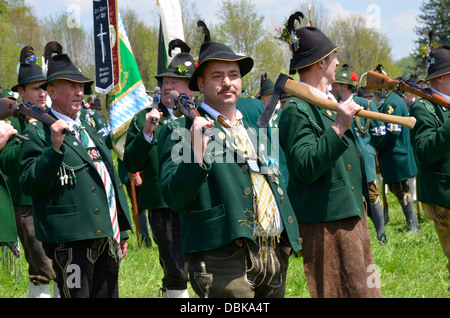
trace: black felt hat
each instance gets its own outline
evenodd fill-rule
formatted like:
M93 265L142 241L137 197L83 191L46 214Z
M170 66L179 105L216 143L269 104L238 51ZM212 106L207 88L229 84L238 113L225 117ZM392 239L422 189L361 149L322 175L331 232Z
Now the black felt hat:
M62 46L57 42L53 41L46 44L44 56L46 65L47 75L47 82L39 87L46 89L48 84L49 83L55 80L62 79L78 83L84 83L84 91L86 94L92 91L91 87L94 81L84 76L80 70L73 64L71 60L67 54L62 54Z
M37 56L35 55L31 46L26 46L21 50L18 69L18 84L11 88L12 91L17 92L18 87L30 83L37 82L46 80L46 77L44 76L42 68L36 64Z
M431 79L450 73L450 47L445 45L436 47L432 50L428 58L429 66L428 71L428 75L424 81L428 81Z
M199 56L199 64L192 76L189 83L189 88L193 91L199 91L197 83L197 77L201 74L203 69L208 61L216 60L217 61L224 61L237 62L240 69L241 77L243 77L250 72L253 67L254 63L253 59L248 56L244 56L235 54L229 47L221 43L211 41L210 34L208 29L206 25L203 21L198 21L197 26L203 28L203 32L205 35L205 39L201 46Z
M171 58L172 56L172 51L176 48L181 48L181 53L176 54L167 68L166 71L154 77L160 82L163 82L163 77L168 77L183 78L190 79L195 70L195 62L194 58L190 54L190 47L186 43L179 39L174 39L169 43L168 48L168 53Z
M297 12L289 17L286 27L290 37L290 43L293 56L290 62L290 74L294 74L298 70L312 65L328 56L338 48L330 39L317 28L312 26L308 26L295 29L295 22L297 19L300 23L303 16L302 12Z

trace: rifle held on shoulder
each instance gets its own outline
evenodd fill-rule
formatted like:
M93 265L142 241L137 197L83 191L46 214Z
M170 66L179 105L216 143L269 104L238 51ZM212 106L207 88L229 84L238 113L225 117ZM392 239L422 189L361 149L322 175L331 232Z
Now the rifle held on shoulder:
M29 103L22 103L20 104L10 99L6 98L0 98L0 120L3 120L12 117L20 118L26 121L32 118L42 122L46 125L50 126L57 120L41 109L36 106ZM68 134L74 135L76 134L68 129L65 129L63 133Z
M171 103L176 117L180 117L184 116L194 122L195 117L201 116L196 108L194 104L185 93L181 93L181 94L174 90L170 92L171 99ZM211 136L211 130L207 127L203 127L203 133L208 136Z
M441 96L435 93L430 89L425 89L414 83L407 80L403 77L398 80L393 80L387 76L373 71L367 72L367 77L366 88L370 90L375 89L386 89L391 90L396 88L415 95L425 99L431 102L446 108L450 109L450 102Z

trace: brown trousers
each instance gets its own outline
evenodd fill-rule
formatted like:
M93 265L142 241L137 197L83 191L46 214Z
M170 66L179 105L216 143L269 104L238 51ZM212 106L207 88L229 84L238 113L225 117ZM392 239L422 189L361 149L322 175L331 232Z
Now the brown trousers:
M317 298L382 298L382 294L378 277L376 272L371 249L368 229L367 218L353 217L330 222L307 224L299 224L299 228L302 238L305 277L312 297Z
M56 275L53 269L51 260L46 255L42 246L42 243L36 239L35 234L34 224L32 210L33 212L32 206L14 206L16 224L18 235L23 247L26 260L29 266L28 270L29 280L35 284L49 284L50 281L56 279Z
M450 278L450 257L449 253L450 245L450 208L436 205L431 205L422 203L422 207L424 212L424 216L434 222L434 227L439 239L442 248L444 253L448 260L447 267L448 272L449 270L449 280Z

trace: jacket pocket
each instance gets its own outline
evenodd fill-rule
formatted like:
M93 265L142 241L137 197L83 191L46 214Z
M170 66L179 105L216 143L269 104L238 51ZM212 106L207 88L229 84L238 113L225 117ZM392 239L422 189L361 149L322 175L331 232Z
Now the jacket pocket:
M76 214L77 212L77 205L75 204L71 204L73 205L57 206L47 206L46 209L48 215L61 215Z

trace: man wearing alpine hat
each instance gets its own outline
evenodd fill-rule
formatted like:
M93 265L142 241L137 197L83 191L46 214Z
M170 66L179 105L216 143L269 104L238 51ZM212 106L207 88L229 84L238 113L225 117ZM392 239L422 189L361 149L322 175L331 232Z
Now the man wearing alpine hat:
M362 107L351 100L342 103L336 113L318 107L296 97L292 97L285 105L280 117L280 141L286 155L290 178L288 193L299 223L299 229L303 239L303 256L305 276L312 297L381 297L381 291L377 282L370 243L366 210L369 200L367 182L365 175L363 157L353 133L350 129L355 115ZM311 26L296 28L293 23L287 26L292 39L291 48L293 55L290 65L291 74L298 73L302 83L311 87L318 97L335 100L328 88L335 80L335 73L339 63L336 54L337 46L318 29Z
M199 297L238 297L243 298L284 296L290 246L296 252L300 250L301 244L295 217L280 179L279 171L274 169L263 150L271 145L257 143L257 131L250 129L250 124L242 120L242 114L236 110L236 104L242 90L241 78L250 72L253 66L253 58L237 55L226 45L211 41L209 31L203 22L198 22L205 32L205 40L200 49L199 65L191 77L189 88L204 94L204 101L198 109L200 115L192 121L186 118L181 118L164 127L160 132L158 146L162 192L166 203L180 215L183 253L187 254L189 275L192 288ZM203 130L211 128L211 134L202 134Z
M450 129L449 110L422 98L411 106L410 115L415 117L417 121L411 132L411 143L416 157L417 169L417 196L422 205L425 217L434 221L434 226L445 255L448 259L447 268L450 274L449 238L450 234L450 147L449 143ZM442 45L433 49L428 58L429 65L428 74L425 81L430 82L432 91L444 98L450 103L450 46Z
M187 261L181 250L181 242L180 223L178 214L168 207L161 194L161 188L158 173L158 157L157 146L159 133L162 127L170 123L175 117L172 106L170 92L174 90L180 94L185 92L191 101L194 93L188 87L189 80L195 69L195 61L189 53L190 49L188 45L179 39L174 39L168 45L170 57L174 49L180 48L181 52L175 55L166 70L154 77L163 84L161 88L162 95L159 103L153 107L144 109L134 116L130 124L126 140L124 156L124 165L127 170L133 173L141 171L143 179L142 186L139 190L138 204L139 210L148 210L148 217L155 243L158 245L160 262L164 273L161 290L163 298L188 298L187 281L188 283Z
M18 166L19 162L22 143L11 139L0 154L0 168L7 177L12 199L14 204L14 209L19 238L22 243L24 254L28 264L29 284L29 298L47 298L51 297L50 288L50 282L56 278L55 273L53 269L51 260L46 256L40 241L36 239L34 226L32 201L31 197L26 195L21 191L19 183L19 170ZM17 83L11 90L18 93L21 98L23 103L29 103L45 111L47 110L46 102L47 92L39 86L46 82L46 78L41 67L36 62L37 56L35 55L31 46L25 46L20 53L18 70ZM12 117L8 119L20 135L23 133L28 124L28 120L20 118ZM55 282L53 285L53 295L59 298L59 292Z
M364 158L364 163L366 178L368 182L371 210L371 215L369 215L374 224L379 242L385 244L386 242L386 236L384 226L383 210L378 189L376 182L376 162L375 158L376 154L372 141L372 136L380 135L384 128L384 123L374 120L366 119L356 116L351 128L354 132L358 144L362 151ZM335 81L332 85L332 92L338 101L342 103L348 100L352 100L366 110L377 112L377 108L374 102L362 97L356 96L356 88L355 83L358 79L355 73L351 73L348 65L344 64L336 74Z
M101 135L87 123L80 120L78 115L82 105L84 93L94 82L85 77L71 61L67 54L63 54L61 45L56 42L51 42L46 45L45 56L47 62L47 80L41 87L46 89L52 100L52 106L48 113L56 119L50 127L36 120L25 129L31 141L23 144L19 165L20 173L20 185L24 193L32 197L33 203L36 238L42 242L47 255L53 262L61 297L67 298L108 297L118 297L118 279L120 259L126 255L128 235L126 231L131 229L131 224L127 199L114 165L112 156Z

